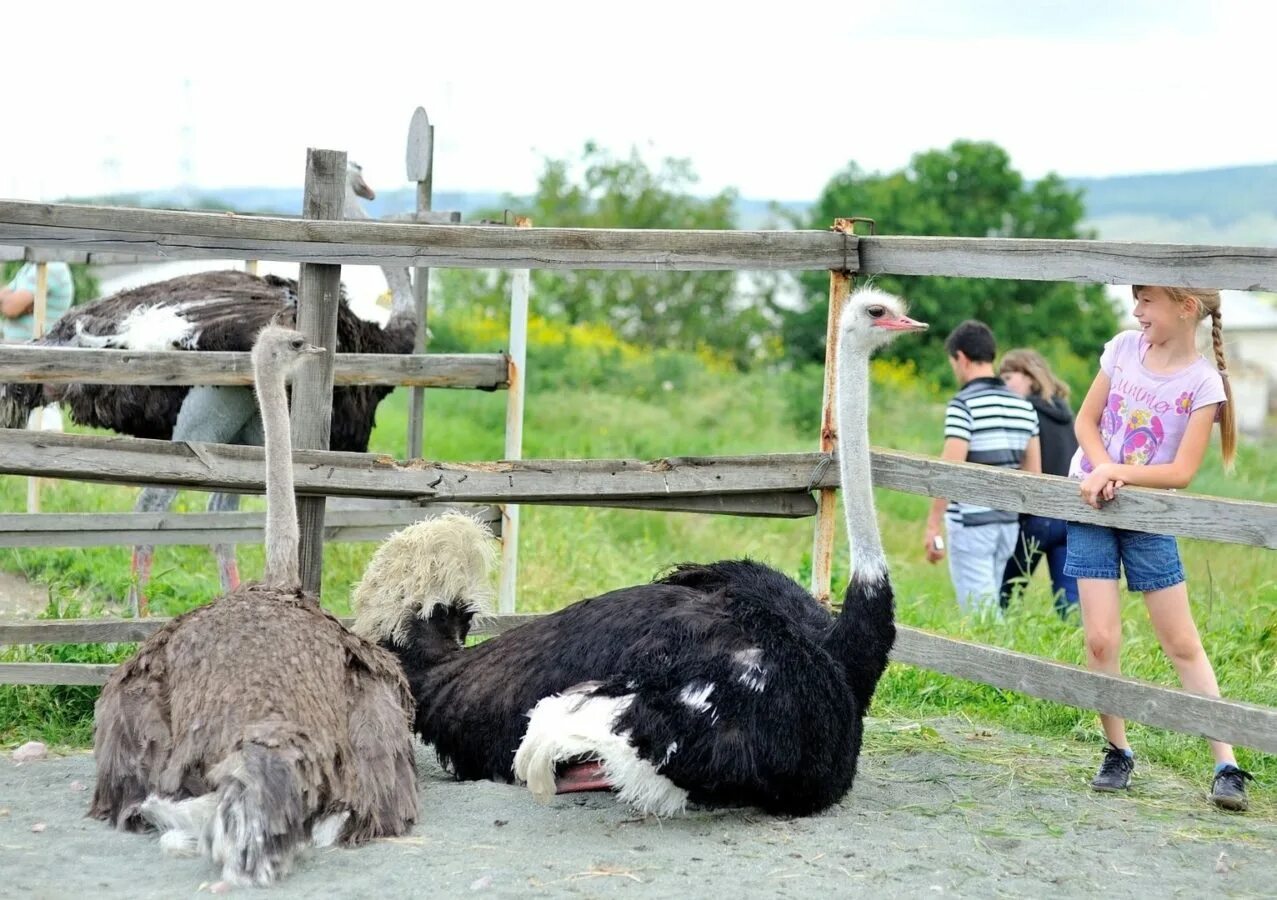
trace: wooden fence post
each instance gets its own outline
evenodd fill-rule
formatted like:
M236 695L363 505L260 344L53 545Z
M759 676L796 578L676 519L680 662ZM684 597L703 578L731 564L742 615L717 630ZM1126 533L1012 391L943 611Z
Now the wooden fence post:
M341 269L340 265L306 264L300 266L297 327L311 343L326 348L322 359L300 368L292 388L291 431L294 449L329 449ZM339 220L342 215L348 158L344 151L319 150L311 148L307 152L303 218ZM300 534L299 557L303 589L319 595L321 585L325 497L297 497Z
M406 155L407 179L417 182L417 196L416 209L418 213L427 212L432 208L433 128L423 107L419 107L414 111L410 124ZM413 353L425 353L428 343L428 316L429 268L418 267L414 269L413 290L416 303L418 324ZM410 393L408 458L418 458L423 454L424 431L424 409L425 389L413 386Z
M831 270L822 405L822 417L819 448L822 453L831 453L837 448L837 432L833 401L836 381L838 334L842 311L855 279L848 270ZM822 605L829 607L831 602L832 553L836 520L835 516L837 491L833 488L823 488L818 492L816 521L812 555L812 593ZM851 219L839 218L834 221L833 231L844 234L853 234L854 224Z
M530 289L530 269L512 270L507 406L504 458L508 460L521 459L524 410L528 308ZM513 614L516 607L516 593L519 523L519 506L505 503L502 508L502 560L497 609L503 615ZM533 222L527 217L515 217L515 227L530 228Z
M45 329L47 316L47 262L37 262L36 267L36 287L33 302L33 321L32 338L37 338L43 335ZM41 479L37 477L28 478L27 493L27 513L37 513L40 509L40 497ZM29 425L37 431L43 428L44 407L39 407L32 412Z

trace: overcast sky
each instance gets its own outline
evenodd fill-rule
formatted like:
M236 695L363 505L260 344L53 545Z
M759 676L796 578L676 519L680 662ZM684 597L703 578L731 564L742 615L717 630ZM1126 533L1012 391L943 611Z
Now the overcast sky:
M1097 176L1277 162L1277 118L1271 113L1272 53L1277 4L1160 0L899 0L710 4L649 0L639 3L354 2L320 14L318 4L120 2L9 3L0 24L9 106L0 167L0 195L25 199L150 188L301 184L306 146L347 150L380 189L405 185L404 144L412 110L424 105L436 127L435 190L531 190L545 156L576 156L589 138L615 151L690 157L706 192L733 185L748 197L808 200L850 159L871 170L898 168L915 152L965 138L997 141L1025 175Z

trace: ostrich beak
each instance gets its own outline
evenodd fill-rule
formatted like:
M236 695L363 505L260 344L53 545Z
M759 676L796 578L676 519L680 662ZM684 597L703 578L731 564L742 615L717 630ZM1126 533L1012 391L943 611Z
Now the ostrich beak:
M308 345L303 352L308 355L317 355L325 353L325 348L312 345Z
M361 175L355 175L352 184L352 189L357 196L367 200L374 200L376 196L374 192Z
M883 317L873 321L873 326L893 331L924 331L929 328L929 324L912 319L906 315L901 315L897 317Z

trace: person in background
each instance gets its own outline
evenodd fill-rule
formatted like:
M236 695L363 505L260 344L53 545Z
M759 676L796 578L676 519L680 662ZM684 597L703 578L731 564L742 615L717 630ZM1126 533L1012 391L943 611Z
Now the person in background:
M1067 477L1071 460L1078 447L1073 425L1074 415L1068 401L1070 387L1055 376L1045 358L1032 349L1014 349L1003 355L998 374L1009 388L1032 405L1038 416L1042 473ZM1055 610L1064 619L1078 609L1078 589L1076 579L1064 573L1068 525L1060 519L1024 513L1020 515L1020 535L1002 576L1000 603L1003 609L1007 609L1015 589L1022 590L1041 559L1046 558L1052 586Z
M1041 471L1038 417L1030 403L1010 390L995 373L996 340L985 323L970 319L957 326L944 343L951 367L961 387L946 408L942 459L1036 472ZM925 551L928 562L937 563L948 553L951 578L960 608L965 612L1001 612L998 603L1002 576L1018 535L1018 514L936 497L932 503L926 526ZM942 517L948 534L948 548L940 534Z
M7 342L20 342L33 340L35 320L34 311L38 272L38 264L29 262L22 266L4 288L0 288L0 338ZM44 327L45 332L72 306L74 299L74 284L69 265L63 262L46 263L46 312Z

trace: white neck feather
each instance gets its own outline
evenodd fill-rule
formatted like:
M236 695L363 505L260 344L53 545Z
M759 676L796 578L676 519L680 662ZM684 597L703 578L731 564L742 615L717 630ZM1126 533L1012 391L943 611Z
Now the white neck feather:
M263 581L267 587L284 591L294 591L300 587L299 532L292 466L291 428L285 387L286 377L284 373L264 372L259 370L254 374L263 423L266 471L265 482L267 507L265 533L266 560Z
M407 316L416 321L416 307L408 267L381 267L391 294L391 316ZM343 205L343 217L347 219L358 219L367 220L371 218L358 197L348 185Z
M869 352L854 343L846 330L840 330L839 339L835 403L842 500L847 532L851 546L853 576L861 580L880 580L886 576L887 566L877 522L872 487L868 421L869 391Z

